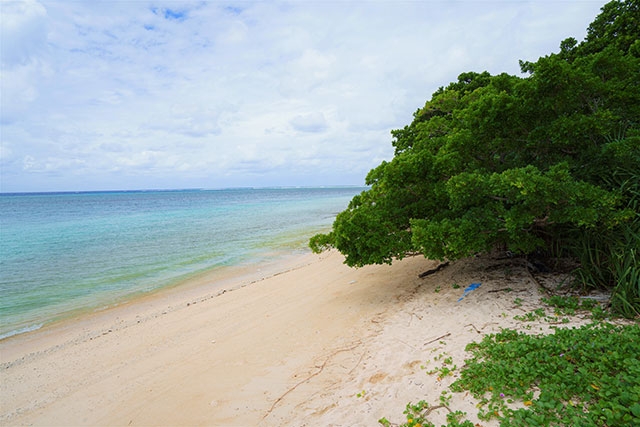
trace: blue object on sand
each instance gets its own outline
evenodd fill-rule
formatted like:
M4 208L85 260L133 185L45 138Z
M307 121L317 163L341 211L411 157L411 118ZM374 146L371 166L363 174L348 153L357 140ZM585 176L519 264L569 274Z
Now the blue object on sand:
M480 287L481 285L481 283L473 283L468 286L468 287L464 289L464 293L463 293L462 297L459 298L458 302L459 302L470 292Z

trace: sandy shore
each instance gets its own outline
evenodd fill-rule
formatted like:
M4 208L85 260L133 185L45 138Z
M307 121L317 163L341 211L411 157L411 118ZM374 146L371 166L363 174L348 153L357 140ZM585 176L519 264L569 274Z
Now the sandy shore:
M162 293L146 299L0 342L0 425L24 425L267 426L375 426L381 416L400 423L405 404L423 399L437 405L440 394L454 378L430 377L422 367L436 355L447 353L459 367L463 364L466 344L502 327L523 327L513 316L535 308L541 295L526 270L498 264L488 259L457 262L431 276L420 279L418 274L439 264L417 256L389 265L348 269L339 253L332 252L319 255L303 255L267 270L225 280L224 288L201 277L199 285ZM475 402L467 395L455 395L451 406L475 414ZM465 287L476 281L483 285L459 301ZM445 411L433 411L433 422L444 422ZM513 304L518 297L524 304Z

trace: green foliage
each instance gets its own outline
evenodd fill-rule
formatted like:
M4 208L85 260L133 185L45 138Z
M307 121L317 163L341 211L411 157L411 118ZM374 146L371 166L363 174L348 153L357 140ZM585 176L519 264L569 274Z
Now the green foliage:
M520 65L528 77L469 72L460 74L457 81L437 90L414 116L411 124L392 132L395 155L391 161L385 161L369 173L365 181L370 188L354 198L346 210L338 215L329 234L314 236L309 244L315 252L333 246L343 253L349 266L388 263L417 251L432 259L456 259L497 248L523 254L538 252L576 256L584 262L580 277L589 286L617 287L614 306L632 316L639 308L637 252L628 256L629 248L640 248L639 190L640 170L640 51L639 0L627 0L608 3L589 28L586 40L580 43L570 38L561 43L559 52ZM604 267L588 272L592 257Z
M602 12L588 28L587 38L587 42L583 48L587 51L593 51L605 48L613 42L616 48L625 52L631 51L640 39L640 3L636 0L628 0L626 1L613 1L607 4L602 8Z
M472 354L458 373L458 379L442 392L437 406L431 406L425 401L407 405L404 413L408 421L400 426L435 426L428 418L430 411L444 407L450 412L446 427L473 426L464 413L450 409L453 393L471 393L478 402L478 418L482 420L497 419L502 427L544 426L640 426L640 328L638 324L616 325L604 321L575 328L555 328L554 333L547 335L532 335L507 328L498 333L487 335L478 343L470 343L465 349ZM571 315L583 310L596 311L599 307L594 300L554 296L543 301L556 309L556 314ZM446 353L439 353L432 361L443 363L426 374L440 373L454 362ZM540 309L533 312L536 319L544 315L544 310ZM384 418L379 421L384 426L396 426Z
M434 358L435 362L442 360L442 365L438 366L433 369L427 371L427 374L430 375L438 374L438 378L439 380L444 377L453 375L457 368L457 366L453 364L453 359L449 356L445 358L446 353L442 353Z
M435 427L435 425L427 419L429 411L443 407L448 408L447 404L448 401L446 396L441 395L441 405L432 407L425 401L421 401L416 404L408 403L404 412L407 421L399 425L399 427ZM466 414L460 411L447 413L447 427L474 427L473 423L467 420L463 420ZM385 418L381 418L378 422L384 427L397 426Z
M406 207L396 199L384 193L382 188L373 188L354 197L346 210L338 214L334 223L332 232L325 235L316 235L311 240L310 245L313 250L317 252L330 246L334 246L344 253L348 265L359 265L387 263L391 264L393 258L402 258L410 248L410 233L401 225L403 221L408 221L407 212L412 208L408 198L404 199ZM371 220L375 223L377 227L371 227ZM383 168L385 163L378 168Z
M611 426L616 425L638 425L640 421L640 358L640 328L636 325L620 326L604 323L587 325L576 329L556 329L554 334L545 336L533 336L509 330L487 336L478 344L471 344L466 348L474 354L466 363L458 380L450 387L455 391L469 390L481 403L479 418L484 419L499 418L501 426L555 425ZM508 402L521 402L517 409Z
M640 245L640 173L627 170L621 170L609 178L609 185L618 188L621 195L626 204L626 209L630 214L630 219L611 229L589 231L572 237L573 251L581 261L581 267L575 272L581 283L591 287L614 288L611 301L613 311L629 318L640 315L640 256L638 252Z
M560 315L574 315L577 311L584 310L589 311L593 309L597 306L598 302L592 299L581 299L577 297L563 297L555 295L548 298L542 298L542 302L555 308L555 314Z
M548 298L541 298L543 303L554 308L554 312L555 316L548 315L545 309L541 307L521 315L514 316L515 320L526 322L534 322L543 320L548 322L557 323L568 323L570 320L566 317L558 317L561 316L572 316L580 312L591 312L590 318L595 321L602 320L608 317L607 313L605 312L597 301L593 299L581 299L577 297L564 297L555 295ZM519 306L517 298L515 304Z
M547 315L546 314L543 308L539 308L531 312L528 312L523 315L518 315L514 316L514 319L519 321L532 322L536 321L545 317Z

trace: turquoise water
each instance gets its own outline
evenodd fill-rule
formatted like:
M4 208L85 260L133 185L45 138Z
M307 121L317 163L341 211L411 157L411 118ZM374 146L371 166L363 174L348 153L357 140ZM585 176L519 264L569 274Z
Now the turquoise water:
M126 299L138 294L173 285L197 273L223 267L263 261L274 253L289 253L305 250L310 235L329 228L336 214L347 206L350 199L362 188L297 188L74 193L0 194L0 339L35 329L78 310L94 309Z

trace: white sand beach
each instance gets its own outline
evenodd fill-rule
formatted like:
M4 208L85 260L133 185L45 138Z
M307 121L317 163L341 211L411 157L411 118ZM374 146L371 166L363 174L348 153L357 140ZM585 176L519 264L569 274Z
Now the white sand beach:
M456 376L441 378L426 373L435 355L447 353L458 367L463 365L466 344L503 327L524 327L512 317L537 307L542 293L525 269L486 258L455 262L435 274L419 279L419 274L440 264L417 255L389 265L351 269L343 264L343 257L337 252L294 257L267 269L224 278L205 276L190 286L178 288L0 342L0 425L83 426L376 426L381 416L400 424L405 404L425 400L437 405L440 394ZM475 401L467 394L454 395L451 407L476 414ZM445 420L445 410L435 411L430 415L436 424ZM465 287L476 282L482 285L459 301ZM534 330L548 330L549 324L533 324ZM521 305L514 304L515 297L523 301Z

